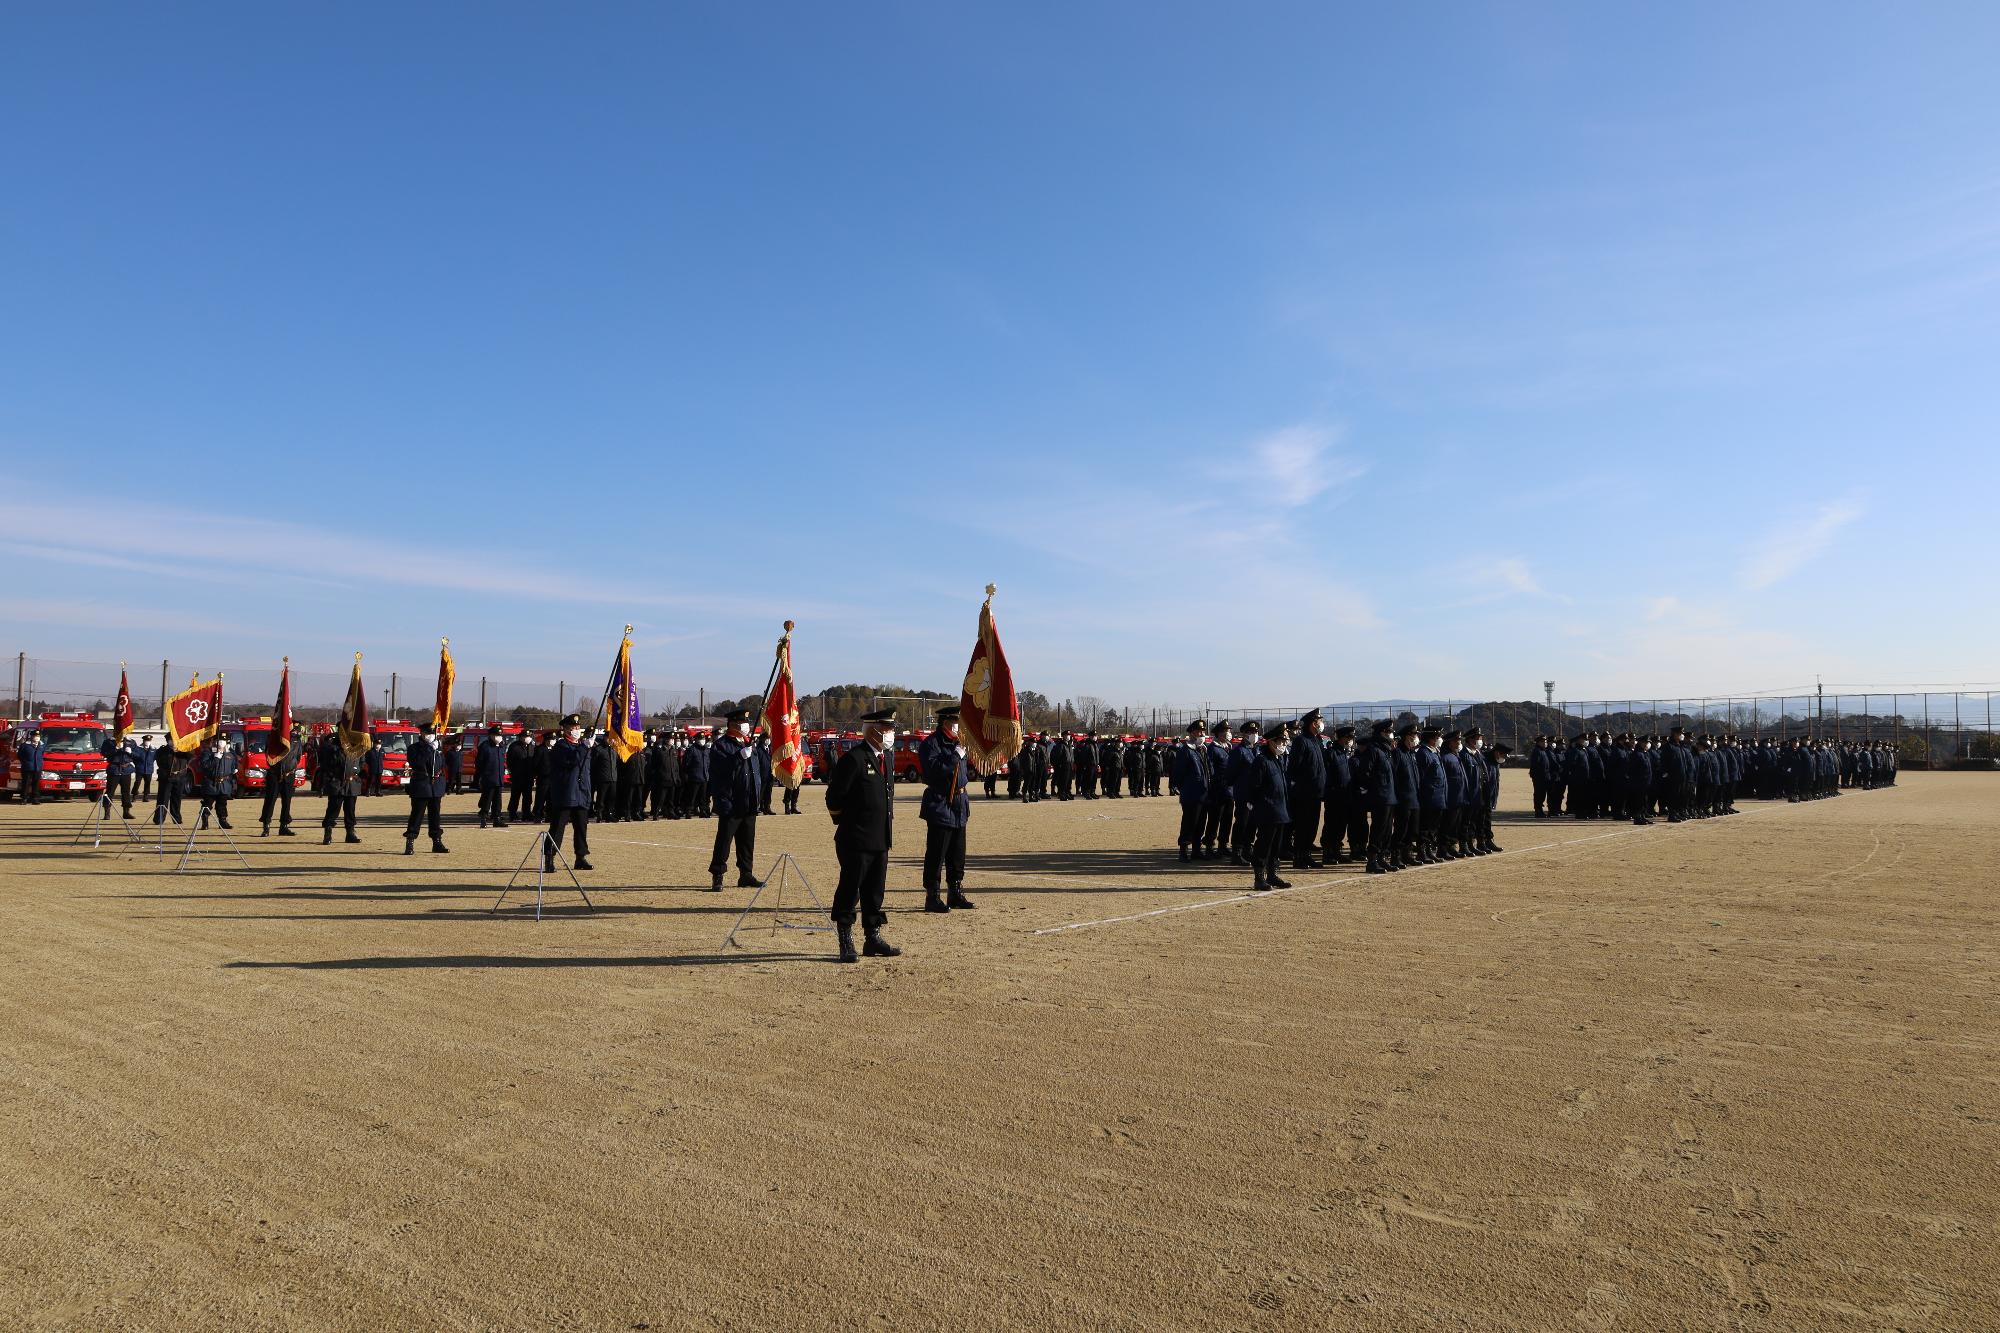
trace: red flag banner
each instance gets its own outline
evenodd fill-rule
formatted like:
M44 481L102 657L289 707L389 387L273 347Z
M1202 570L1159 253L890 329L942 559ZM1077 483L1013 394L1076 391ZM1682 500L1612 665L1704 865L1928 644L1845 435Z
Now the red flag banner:
M361 654L357 651L348 692L342 707L337 727L339 740L343 750L350 758L358 758L371 748L370 717L360 669Z
M963 685L961 701L961 739L972 767L982 775L996 772L1020 751L1023 741L1021 713L1010 671L992 616L991 601L997 588L989 583L979 616L978 635Z
M174 749L182 753L193 751L219 733L222 708L222 677L219 673L216 679L203 685L193 678L189 688L171 698L165 710L168 729Z
M294 722L289 685L289 660L286 656L281 672L281 679L271 734L266 742L266 753L273 760L280 759L290 751Z
M796 790L804 780L806 760L802 745L802 732L792 667L790 637L792 622L786 621L786 632L777 645L777 663L772 686L765 701L762 722L770 743L773 780L788 789Z
M119 689L114 709L113 724L113 735L115 740L121 740L132 731L134 724L134 715L125 666L121 662L121 676Z

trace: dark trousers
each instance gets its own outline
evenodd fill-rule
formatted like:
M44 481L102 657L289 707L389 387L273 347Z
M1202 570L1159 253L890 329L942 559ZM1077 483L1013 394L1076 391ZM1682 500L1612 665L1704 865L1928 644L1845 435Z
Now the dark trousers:
M532 807L531 789L532 783L510 774L507 810L509 819L519 818Z
M1566 785L1562 780L1551 780L1548 785L1548 803L1547 808L1550 816L1555 816L1561 814L1563 810Z
M782 789L783 793L781 807L785 813L799 813L800 788L795 787L786 787Z
M136 779L136 796L141 799L149 799L152 795L153 778L150 774L139 774Z
M29 804L38 804L40 800L40 790L41 770L24 771L22 777L22 790L25 802Z
M1232 826L1234 813L1234 804L1226 795L1219 799L1211 798L1204 808L1204 820L1201 840L1204 845L1213 848L1219 846L1226 848L1231 845Z
M1323 830L1320 838L1324 862L1332 864L1340 857L1344 843L1350 855L1357 855L1365 850L1365 843L1357 846L1350 837L1350 809L1352 802L1348 793L1341 789L1327 792L1323 809Z
M575 857L579 860L588 859L588 840L589 812L587 807L573 806L550 809L548 816L547 842L544 847L545 866L552 866L556 853L560 851L566 829L573 828Z
M709 870L711 875L720 875L726 870L730 849L733 843L739 876L743 878L754 878L753 865L755 850L757 813L752 811L742 814L718 816L713 850Z
M162 779L157 790L157 800L154 821L159 824L169 817L176 823L180 823L182 816L181 806L182 794L179 784L169 779Z
M623 814L629 821L642 821L645 816L645 787L641 781L628 781L622 785L620 791L623 802Z
M1291 833L1291 852L1295 868L1303 869L1310 868L1323 801L1319 794L1309 794L1295 794L1290 797L1291 822L1289 826Z
M1078 791L1082 798L1087 800L1096 798L1095 788L1096 778L1095 770L1089 769L1079 769L1077 776Z
M1408 861L1414 854L1419 822L1419 809L1415 805L1399 805L1394 808L1391 825L1391 848L1393 856Z
M1178 834L1177 845L1182 848L1189 848L1201 843L1204 829L1206 824L1208 807L1199 801L1182 799L1182 815Z
M1054 788L1058 800L1072 800L1072 782L1069 772L1065 770L1054 773Z
M1106 769L1102 776L1104 793L1108 799L1122 799L1120 788L1121 774L1117 769Z
M339 822L344 821L346 833L352 834L355 830L357 809L357 797L348 791L329 792L322 822L323 829L330 830Z
M965 869L966 831L964 827L950 827L937 823L928 823L923 870L923 886L927 892L936 892L942 883L955 890L963 885Z
M1439 838L1445 813L1442 809L1427 809L1420 809L1419 818L1418 843L1418 853L1423 856L1435 856L1439 848Z
M201 801L201 812L205 815L212 811L216 822L220 827L229 828L229 797L223 796L203 797Z
M858 906L864 928L872 931L885 924L887 919L883 906L886 887L887 851L863 851L844 845L836 838L836 849L840 870L830 914L834 923L852 925Z
M1249 807L1239 803L1235 812L1235 824L1230 846L1243 855L1248 856L1254 840L1256 829L1250 816Z
M441 798L410 795L410 811L405 829L405 841L414 839L417 835L421 824L427 820L430 836L435 841L442 841L441 814Z
M132 788L133 779L131 774L113 773L108 776L107 786L102 798L105 811L109 812L114 801L118 801L122 807L122 813L125 818L130 819L134 794Z
M1532 792L1532 802L1534 814L1538 816L1544 815L1548 796L1548 784L1545 778L1531 774Z
M1366 844L1367 857L1371 861L1382 860L1390 854L1392 839L1393 809L1386 801L1370 800L1362 805L1368 824L1368 834Z
M1254 826L1250 845L1249 860L1259 878L1267 879L1278 874L1281 851L1285 841L1284 834L1287 826L1279 823L1260 823Z
M264 826L269 827L275 807L279 814L279 825L281 829L289 828L292 823L291 807L294 791L289 775L279 775L274 778L267 776L260 812L260 821Z
M502 788L494 784L482 784L479 791L478 814L482 823L490 820L497 825L503 821Z

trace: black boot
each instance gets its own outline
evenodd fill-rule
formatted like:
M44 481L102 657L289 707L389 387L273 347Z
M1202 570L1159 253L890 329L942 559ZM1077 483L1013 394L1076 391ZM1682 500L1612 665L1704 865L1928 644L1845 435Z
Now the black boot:
M964 894L961 886L952 885L948 887L947 906L954 910L969 910L974 908L975 904L968 898Z
M835 927L838 941L838 961L842 963L855 963L859 961L859 956L854 947L852 922L837 922Z
M1258 893L1266 892L1269 887L1263 866L1260 864L1253 867L1253 878L1252 893Z
M1178 858L1181 863L1189 863L1192 859L1189 848L1183 845L1178 848Z
M270 837L270 824L267 822L261 824L261 828L260 837Z
M293 829L288 826L281 825L278 831L278 835L282 837L290 837L297 836Z
M344 839L344 843L349 844L358 844L362 842L358 835L349 829L345 834Z
M409 856L414 854L414 845L415 841L414 837L406 837L404 855Z
M440 837L434 837L431 841L431 849L433 853L447 853L448 849Z
M585 856L579 855L575 861L573 868L580 871L589 871L595 869Z
M1387 869L1379 858L1370 857L1366 863L1365 874L1382 874L1387 873Z
M927 888L924 911L931 913L948 913L950 909L940 891L935 888Z
M897 947L889 943L881 933L881 927L865 929L863 953L871 957L898 957L903 952Z
M714 892L719 892L723 891L723 874L720 872L713 872L711 876L711 883L709 887L709 891Z
M323 845L329 845L332 843L333 831L332 826L327 826L323 831Z
M1289 881L1284 880L1274 871L1268 875L1267 881L1271 889L1287 889L1292 887Z
M762 888L765 882L747 873L739 873L736 885L740 888Z

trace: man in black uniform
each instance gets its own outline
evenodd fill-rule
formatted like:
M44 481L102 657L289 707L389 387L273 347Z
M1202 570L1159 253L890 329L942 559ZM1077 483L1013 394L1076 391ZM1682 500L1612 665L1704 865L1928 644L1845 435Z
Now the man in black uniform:
M750 710L738 709L727 714L727 731L716 743L709 756L708 786L718 824L710 863L711 891L720 892L732 844L738 871L737 887L761 887L762 882L754 876L756 822L765 800L766 774L750 736Z
M925 790L919 811L928 828L924 864L925 911L939 913L975 907L963 892L969 807L966 793L969 777L965 752L959 738L960 708L954 704L937 709L937 726L918 749Z
M506 749L506 776L509 789L507 815L509 819L518 819L524 816L532 817L536 752L530 736L525 731L510 742Z
M1096 800L1097 736L1095 729L1086 731L1085 739L1075 745L1073 762L1079 796L1086 800Z
M441 801L447 787L446 756L433 722L424 722L418 739L411 745L406 757L406 788L411 807L405 829L405 855L413 855L415 842L420 826L427 822L433 853L448 852L442 838Z
M896 957L902 952L881 935L887 919L883 906L889 850L893 843L893 783L894 709L885 709L863 715L865 741L846 750L830 777L826 797L828 810L836 825L835 848L841 870L830 914L838 936L840 962L858 962L851 934L858 906L865 934L864 950L869 956Z
M1320 712L1315 708L1300 720L1300 734L1290 748L1286 787L1289 804L1291 850L1294 868L1301 870L1318 869L1322 863L1314 860L1315 841L1325 796L1326 778L1326 752L1321 738L1323 725ZM1329 860L1338 855L1336 851L1329 854Z
M1122 741L1115 735L1104 738L1097 750L1098 771L1107 799L1122 799L1121 786L1124 773Z
M269 836L274 806L279 816L279 836L293 836L291 807L297 770L303 757L306 729L303 724L294 724L289 744L282 754L274 757L267 755L264 792L260 817L262 836Z
M1057 732L1049 750L1049 769L1056 797L1060 801L1072 800L1071 790L1073 747L1067 732Z
M590 748L583 743L583 730L580 715L570 714L563 717L561 738L545 748L544 764L539 779L548 826L543 845L543 873L553 873L566 829L574 828L575 870L590 870L587 832L590 819L592 788L592 765Z
M356 832L356 802L365 781L365 768L359 756L348 756L337 734L329 732L320 741L315 764L315 780L327 799L323 822L323 844L331 844L335 823L345 820L345 843L353 844L361 841Z
M507 774L507 750L497 729L492 729L483 736L474 753L474 766L479 802L478 807L479 827L486 828L490 820L493 827L504 828L508 826L502 805L502 790Z

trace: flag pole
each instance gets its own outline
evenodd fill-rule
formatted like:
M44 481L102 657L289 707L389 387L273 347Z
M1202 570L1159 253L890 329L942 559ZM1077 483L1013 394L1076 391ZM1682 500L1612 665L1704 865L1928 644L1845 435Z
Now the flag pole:
M760 699L760 714L769 700L770 691L774 684L785 645L788 641L795 622L789 619L784 622L784 632L774 651L773 665Z
M608 673L605 685L600 692L600 698L590 730L597 731L599 723L603 720L608 703L608 695L613 681L617 674L619 662L624 658L624 646L621 640L621 648L614 660L614 665ZM628 638L633 628L632 624L625 624L623 636ZM628 673L628 692L630 686Z

